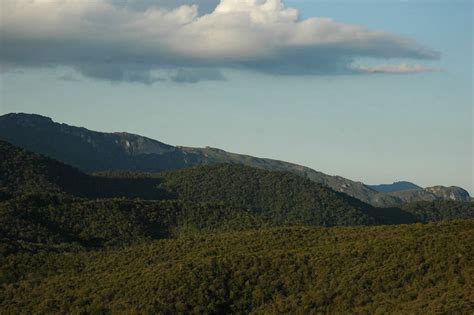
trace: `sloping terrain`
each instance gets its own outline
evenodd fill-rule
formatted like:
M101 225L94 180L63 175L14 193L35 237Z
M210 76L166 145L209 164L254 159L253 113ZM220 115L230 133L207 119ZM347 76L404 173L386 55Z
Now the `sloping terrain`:
M55 194L33 194L20 196L0 203L0 255L8 255L19 252L61 251L72 251L122 246L142 242L148 240L175 237L184 234L188 234L222 231L236 231L247 229L265 227L265 221L243 208L237 208L219 203L196 203L176 201L165 201L126 199L81 199Z
M422 189L416 189L391 192L387 194L406 202L423 201L429 201L446 200L470 202L470 196L468 192L463 189L459 187L453 186L449 187L439 186L435 186Z
M376 221L367 214L372 207L356 199L296 175L285 172L273 172L245 166L229 164L199 167L164 173L158 175L163 182L163 187L174 193L181 199L191 201L218 201L241 207L251 207L252 211L277 223L298 222L307 224L327 226L336 225L354 225L375 223Z
M93 176L86 174L75 168L49 158L16 147L4 141L0 141L0 192L5 196L13 194L34 193L66 193L82 197L138 197L152 199L162 199L167 197L165 192L157 188L160 180L147 178L137 179L128 178L111 180L107 178Z

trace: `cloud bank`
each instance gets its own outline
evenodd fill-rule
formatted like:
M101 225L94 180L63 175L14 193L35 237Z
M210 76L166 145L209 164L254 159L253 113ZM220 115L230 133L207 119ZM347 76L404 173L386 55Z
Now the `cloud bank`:
M422 65L416 64L379 64L377 65L368 65L354 66L353 69L360 72L365 73L397 73L401 74L410 73L437 72L442 71L438 68L430 67Z
M302 75L393 72L399 73L432 71L423 65L406 65L352 66L359 58L428 60L439 59L439 53L423 46L408 38L356 25L341 23L328 18L317 18L300 19L296 9L286 7L281 0L221 0L219 4L214 0L147 1L143 0L17 0L3 2L0 23L1 44L0 63L21 67L56 66L72 67L85 76L114 82L129 81L150 84L165 79L181 82L196 82L200 80L220 80L225 79L218 70L228 68L244 69L277 75ZM155 75L156 71L169 74L165 77Z

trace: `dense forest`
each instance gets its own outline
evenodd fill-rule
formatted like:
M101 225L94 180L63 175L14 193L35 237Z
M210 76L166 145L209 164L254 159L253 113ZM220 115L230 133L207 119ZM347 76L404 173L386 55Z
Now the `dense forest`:
M272 225L243 208L235 208L219 203L196 203L168 200L159 201L133 200L121 198L92 200L75 198L56 194L31 194L17 197L5 202L0 203L0 238L6 241L0 249L0 253L5 255L22 251L60 251L97 248L128 245L146 240L177 237L183 234L187 235L199 232L226 231L235 231Z
M156 174L142 174L118 172L114 173L101 173L108 178L135 178L139 177L159 180L161 189L181 200L196 202L219 201L235 207L243 207L248 208L254 213L276 223L302 223L321 226L372 224L376 222L374 218L370 217L369 212L373 207L347 195L336 192L322 185L296 175L285 172L272 172L240 165L230 164L222 164L214 166L204 166L169 172L164 172Z
M358 313L381 314L387 313L408 314L467 314L473 309L474 293L474 269L473 265L474 221L452 221L440 223L370 227L322 228L301 227L276 228L187 236L174 239L154 241L106 251L84 251L73 253L26 253L7 256L1 263L0 309L5 313L33 313L37 314L70 313L212 314L239 313L271 314L278 313Z
M60 194L93 200L97 198L137 198L156 201L177 200L192 203L220 204L224 207L246 211L271 225L282 224L306 224L320 226L391 224L424 222L448 219L460 219L474 217L473 203L443 201L435 202L421 202L396 208L375 208L358 200L302 177L287 172L273 172L240 165L228 164L198 167L169 172L155 173L113 172L101 173L94 176L83 173L74 168L53 160L15 147L5 142L0 142L0 151L3 158L0 162L1 199L8 199L8 196L20 196L9 203L14 203L25 194Z
M250 313L418 313L421 309L429 313L464 313L473 309L474 269L472 265L474 226L474 203L455 201L418 202L390 208L377 208L300 176L285 172L275 172L238 165L224 164L157 173L144 173L117 171L91 175L59 162L15 147L0 140L0 313L137 313L194 314Z

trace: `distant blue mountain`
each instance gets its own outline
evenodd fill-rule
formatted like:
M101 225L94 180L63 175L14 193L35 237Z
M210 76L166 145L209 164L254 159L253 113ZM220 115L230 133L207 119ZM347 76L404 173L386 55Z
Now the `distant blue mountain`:
M392 192L402 191L405 190L422 189L423 188L413 183L405 181L398 181L400 182L395 182L391 184L369 185L369 187L375 190L375 191L387 193Z

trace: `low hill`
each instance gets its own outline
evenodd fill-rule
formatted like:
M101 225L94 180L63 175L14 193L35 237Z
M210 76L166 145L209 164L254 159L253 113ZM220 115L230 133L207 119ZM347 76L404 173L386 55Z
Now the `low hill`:
M438 200L439 201L422 201L404 204L400 208L416 217L418 222L427 222L447 220L474 219L474 202L466 202Z
M473 257L474 221L455 221L451 222L382 227L322 228L297 227L279 228L196 236L149 242L112 250L71 253L48 253L11 255L3 259L0 265L0 312L7 314L23 313L38 314L67 313L218 314L284 314L288 313L379 314L467 314L471 312L474 298Z
M84 174L78 170L53 160L16 147L4 141L0 141L0 185L3 191L12 193L17 192L22 193L31 191L56 192L62 191L80 194L83 187L87 186L90 181L90 176Z
M138 197L152 199L162 199L167 197L165 192L156 187L161 183L156 179L144 178L138 179L126 178L122 179L118 178L113 180L106 178L93 176L86 174L75 168L49 158L16 147L5 141L0 141L0 200L11 194L38 193L66 193L77 196L93 198L98 197Z
M336 192L331 189L296 175L285 172L272 172L240 165L224 164L222 165L198 167L170 172L165 172L158 175L163 182L162 186L175 194L179 199L198 202L209 201L218 201L238 207L250 207L252 211L276 223L300 223L323 226L373 224L377 222L367 214L373 207L345 194Z

